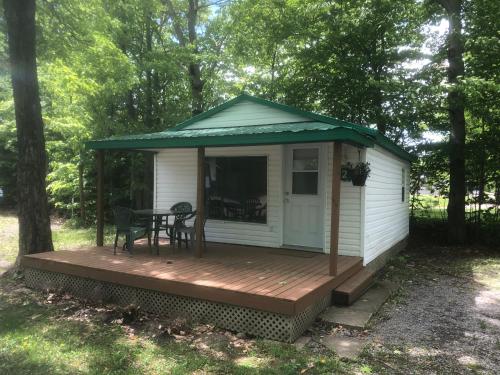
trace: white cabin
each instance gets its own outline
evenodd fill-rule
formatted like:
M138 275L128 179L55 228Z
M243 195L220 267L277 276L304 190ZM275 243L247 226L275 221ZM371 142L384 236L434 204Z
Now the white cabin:
M411 157L403 150L375 131L367 128L269 102L243 94L234 100L183 123L171 130L146 138L150 145L137 143L136 148L155 149L154 208L168 208L180 201L197 202L197 145L192 143L202 138L205 142L205 202L216 202L217 209L208 208L205 231L207 241L225 243L292 249L330 253L332 179L334 140L343 140L341 164L367 162L371 171L365 186L354 186L351 181L341 181L340 188L338 255L362 257L364 266L370 264L390 250L400 247L409 234L409 171ZM265 207L258 217L245 211L245 200L260 200L254 203L254 209ZM341 128L370 142L361 142L350 134L345 134L336 139L333 135ZM311 140L304 135L313 133L320 134L325 139ZM162 134L168 148L159 147L160 143L154 143ZM180 137L186 141L185 147L177 143ZM222 137L230 139L233 145L226 145ZM264 179L263 183L255 183L257 179ZM227 183L232 174L233 181Z

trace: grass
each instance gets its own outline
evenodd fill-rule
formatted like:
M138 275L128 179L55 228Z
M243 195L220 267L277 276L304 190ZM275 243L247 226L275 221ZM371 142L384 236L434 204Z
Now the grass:
M56 250L78 246L95 246L96 236L96 232L95 228L89 228L79 229L63 227L57 229L52 232L54 246L55 250ZM106 244L111 244L113 240L113 227L105 227L105 238L104 240Z
M8 212L0 215L0 237L1 243L0 258L0 262L2 259L6 262L13 262L17 256L18 246L18 238L17 217L12 213ZM2 270L2 263L0 263L0 273Z
M474 281L487 287L488 289L500 291L500 261L498 255L493 253L486 256L477 257L476 254L472 253L467 257L460 259L454 259L450 264L450 271L456 274L462 274L468 270L471 272Z
M227 343L213 345L213 350L203 350L194 346L192 342L180 342L176 340L159 341L139 329L134 330L129 327L113 323L104 323L91 314L89 319L77 320L71 300L51 305L44 294L26 291L15 280L3 278L0 283L0 373L5 374L183 374L201 373L228 374L296 374L305 369L311 374L334 373L350 373L349 365L340 361L332 355L326 356L306 351L299 351L290 345L258 339L248 352L234 346L230 349Z
M90 319L75 318L75 311L71 304L52 304L47 301L47 294L26 291L21 282L11 277L0 277L0 374L178 374L205 373L228 374L297 374L306 369L308 374L337 373L351 373L350 366L331 354L327 355L297 350L293 345L257 339L249 351L226 343L222 346L208 352L193 346L193 342L170 340L159 342L139 328L132 335L129 327L118 324L106 324L91 314ZM95 228L76 229L63 225L54 227L52 232L55 249L93 245L95 240ZM3 212L0 216L0 260L15 262L18 244L17 219L13 214ZM112 228L107 228L105 242L112 243Z
M446 209L448 204L448 199L444 197L429 195L419 195L411 198L416 200L415 204L414 215L417 218L446 219L447 213Z
M0 329L0 373L31 374L147 374L164 373L181 374L188 373L198 369L224 368L224 364L208 357L198 355L186 345L178 344L157 345L150 340L137 337L128 337L120 326L112 325L99 325L92 322L81 322L68 320L61 317L58 309L34 304L26 297L23 302L13 300L3 304L1 313L2 325Z
M95 245L95 239L96 233L95 228L74 228L64 225L53 225L52 232L53 243L55 250L74 247ZM17 217L11 212L0 213L0 238L1 242L0 255L0 259L7 263L14 263L18 252L18 224ZM112 243L113 239L113 227L105 227L105 243ZM0 263L0 274L7 266L2 267L2 263Z

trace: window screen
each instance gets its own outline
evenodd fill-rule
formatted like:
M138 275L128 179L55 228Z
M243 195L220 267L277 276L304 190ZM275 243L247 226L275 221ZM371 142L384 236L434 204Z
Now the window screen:
M261 223L267 223L267 157L263 156L249 157L206 157L206 182L208 217L214 219Z

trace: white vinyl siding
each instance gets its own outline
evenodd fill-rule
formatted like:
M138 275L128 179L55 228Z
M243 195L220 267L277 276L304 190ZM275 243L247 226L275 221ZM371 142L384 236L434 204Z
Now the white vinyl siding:
M159 151L156 155L155 170L156 169L154 207L167 209L177 202L186 201L196 205L197 168L197 149L167 149Z
M409 163L400 159L377 146L366 150L366 161L370 163L371 173L366 183L364 202L365 207L364 228L364 263L367 264L407 236L409 232L408 182L409 168ZM405 201L401 200L402 176L402 169L405 169Z
M264 105L255 103L250 101L243 101L230 107L207 118L190 125L185 129L200 129L217 128L243 126L249 126L284 123L294 122L311 121L310 119L302 116L290 113Z
M278 145L264 146L238 147L206 148L206 156L267 156L268 160L267 223L263 224L216 220L208 220L206 226L207 241L259 246L278 247L282 245L282 179L282 146ZM158 152L156 160L156 185L155 208L169 208L175 203L181 201L187 201L196 206L197 164L197 149L168 149Z
M341 181L340 206L339 243L339 255L361 256L361 198L363 191L363 187L353 186L350 181ZM325 252L330 252L331 214L331 193L332 173L333 151L333 144L329 142L327 156L327 174L325 190L326 190L325 211ZM342 151L342 164L349 162L353 164L359 162L360 154L362 158L365 151L344 143ZM360 150L361 154L357 151Z
M368 263L408 235L408 186L409 164L396 157L379 147L363 149L343 144L342 164L349 162L354 163L365 160L370 163L371 173L364 187L353 186L351 182L341 182L339 255L364 256L364 264ZM263 146L206 148L206 156L268 156L267 224L263 224L213 220L207 220L206 231L208 241L271 247L280 247L283 243L283 216L284 146L280 145ZM165 149L159 151L156 158L155 208L168 208L178 201L187 201L196 206L196 187L197 155L196 149ZM331 174L333 155L333 143L326 143L327 159L325 175L324 246L325 252L329 252L330 238L331 198ZM405 168L406 188L406 202L401 201L402 168Z

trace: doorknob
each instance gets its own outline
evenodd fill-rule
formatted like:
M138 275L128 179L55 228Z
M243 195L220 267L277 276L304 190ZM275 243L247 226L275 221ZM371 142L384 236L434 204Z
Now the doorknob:
M284 194L288 196L289 194L289 192L284 192L286 193Z

